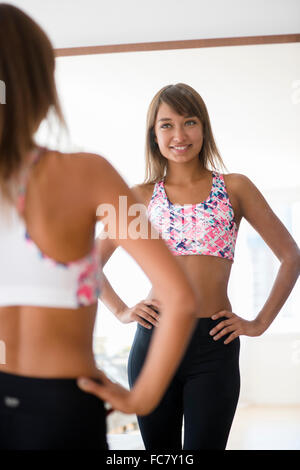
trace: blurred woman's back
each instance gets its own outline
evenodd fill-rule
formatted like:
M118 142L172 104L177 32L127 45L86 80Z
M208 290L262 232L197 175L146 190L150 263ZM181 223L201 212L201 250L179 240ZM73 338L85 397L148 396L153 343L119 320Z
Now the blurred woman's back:
M96 217L96 205L93 212L87 191L93 165L88 165L86 160L101 160L98 156L64 154L46 149L38 149L34 140L34 134L49 112L56 114L61 125L65 125L58 100L54 78L55 59L51 44L41 28L28 16L13 6L2 4L0 8L0 75L6 87L7 100L0 108L0 189L1 195L0 218L1 231L0 314L0 337L6 346L6 364L0 366L1 370L28 375L59 376L77 376L79 372L95 373L91 344L98 292L94 292L94 298L82 299L82 283L73 278L76 274L83 276L92 263L100 265L94 247L94 232ZM78 299L67 301L71 289L76 289ZM52 266L49 273L49 262L52 258ZM62 275L60 287L54 285L58 283ZM52 352L45 356L44 350ZM37 155L37 162L32 160Z
M17 208L13 206L7 207L0 215L0 221L2 228L0 235L0 253L2 268L0 272L0 339L5 342L7 351L6 364L0 366L0 370L27 375L41 376L70 376L75 377L83 373L92 375L96 373L92 350L92 336L100 284L100 263L94 240L94 231L96 219L96 206L93 214L91 210L91 201L88 196L82 199L82 195L87 193L87 181L92 181L88 174L88 161L94 158L89 155L67 155L42 149L40 160L30 170L24 204L24 220L18 220ZM101 157L94 156L99 165Z
M183 353L194 324L195 295L183 273L161 239L129 237L129 227L134 217L126 213L120 216L119 195L125 196L128 208L138 202L124 181L108 161L98 155L80 153L68 154L37 146L34 139L35 133L50 110L54 111L63 124L54 81L54 53L48 38L38 25L19 9L6 4L0 4L0 78L6 85L6 103L0 106L0 332L1 346L5 345L6 362L0 365L0 449L107 448L104 404L102 400L85 393L77 387L76 376L101 377L103 399L108 400L115 408L128 413L146 414L158 403ZM101 272L100 253L94 236L96 221L105 219L103 213L97 217L97 209L102 203L111 206L115 217L107 233L114 245L123 247L141 267L155 287L163 312L160 330L153 342L153 350L134 389L129 391L111 381L97 369L93 355L92 341L97 302L101 287ZM151 225L144 214L144 225L151 234Z

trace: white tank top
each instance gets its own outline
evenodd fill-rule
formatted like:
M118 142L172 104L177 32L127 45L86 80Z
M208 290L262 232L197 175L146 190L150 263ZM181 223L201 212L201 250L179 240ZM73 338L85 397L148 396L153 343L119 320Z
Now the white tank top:
M32 165L30 165L19 189L18 207L11 206L7 209L0 206L0 306L26 305L61 308L76 308L96 303L100 292L101 269L100 258L95 242L91 251L84 257L75 261L66 263L60 263L44 254L30 237L27 231L26 224L20 215L24 207L26 187L30 169ZM32 164L36 163L43 154L45 149L38 149L33 152L32 159Z

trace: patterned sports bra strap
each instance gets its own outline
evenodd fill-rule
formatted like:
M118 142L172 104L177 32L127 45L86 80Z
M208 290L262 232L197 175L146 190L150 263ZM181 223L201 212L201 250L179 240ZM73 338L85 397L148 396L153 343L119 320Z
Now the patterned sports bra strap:
M219 173L217 174L218 176L219 184L222 188L224 192L227 196L227 191L225 181L223 174Z
M149 211L149 209L153 203L156 199L158 195L159 191L159 188L161 181L160 179L158 182L154 183L154 186L151 198L149 202L147 210L148 209Z
M213 179L215 187L216 188L220 189L218 190L223 190L224 188L224 181L222 177L221 173L217 172L218 171L214 171L212 172L213 176Z
M219 179L220 183L222 186L225 185L225 180L224 182L223 174L216 172L217 178Z

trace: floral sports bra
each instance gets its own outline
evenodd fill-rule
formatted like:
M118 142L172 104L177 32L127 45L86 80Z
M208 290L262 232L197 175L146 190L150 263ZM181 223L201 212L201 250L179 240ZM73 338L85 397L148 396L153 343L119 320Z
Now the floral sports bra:
M234 211L229 199L226 188L223 175L213 171L212 174L212 186L211 191L208 197L205 201L195 204L188 204L182 205L172 204L168 198L165 189L164 182L164 178L155 184L152 196L148 208L148 217L160 234L173 254L176 256L185 255L210 255L233 260L237 233L237 227L234 217Z

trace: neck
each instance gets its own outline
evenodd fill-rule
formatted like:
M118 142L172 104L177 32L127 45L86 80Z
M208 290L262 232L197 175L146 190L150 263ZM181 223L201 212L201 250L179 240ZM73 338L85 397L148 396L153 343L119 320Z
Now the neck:
M167 169L166 173L165 182L176 185L188 185L200 180L206 175L208 171L199 160L183 163L177 163L170 161L168 161Z

